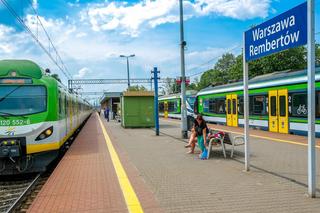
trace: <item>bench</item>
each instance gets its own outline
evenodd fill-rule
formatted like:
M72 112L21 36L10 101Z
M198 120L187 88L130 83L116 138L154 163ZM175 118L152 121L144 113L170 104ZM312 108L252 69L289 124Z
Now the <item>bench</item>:
M226 158L226 150L225 145L231 145L232 147L231 153L230 156L232 159L234 151L234 147L237 146L243 145L245 144L244 137L243 135L233 136L231 140L230 133L224 132L223 133L225 134L220 137L211 138L208 143L208 150L207 159L211 158L210 157L210 154L213 146L221 146L223 151L224 158ZM210 132L211 134L218 133L217 131L210 130Z

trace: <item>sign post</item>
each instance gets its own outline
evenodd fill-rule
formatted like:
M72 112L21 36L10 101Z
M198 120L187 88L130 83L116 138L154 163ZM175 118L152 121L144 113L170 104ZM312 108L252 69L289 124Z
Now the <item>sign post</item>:
M310 197L314 198L316 195L316 164L315 141L315 16L314 12L315 8L314 0L308 0L308 16L307 20L308 40L308 99L308 192Z
M243 82L244 88L243 86L244 102L244 130L245 150L245 171L249 171L250 169L250 158L249 139L249 102L248 83L248 71L249 73L248 67L248 63L246 60L246 53L245 49L246 45L246 37L244 32L243 37Z
M249 127L248 106L248 62L271 54L291 48L303 45L308 44L308 128L308 192L311 197L315 197L316 187L316 173L315 138L315 13L314 15L315 5L314 0L309 0L259 25L249 30L244 33L243 69L244 85L244 117L245 145L245 168L247 172L250 168L249 159L249 136L248 131Z

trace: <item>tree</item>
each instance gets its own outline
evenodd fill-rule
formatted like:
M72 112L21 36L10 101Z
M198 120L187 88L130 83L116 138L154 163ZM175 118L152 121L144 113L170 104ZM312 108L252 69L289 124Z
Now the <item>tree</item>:
M61 83L61 80L58 74L53 74L50 76L54 78Z
M219 81L223 80L222 81L221 83L226 83L228 82L230 78L229 77L229 73L230 69L236 62L236 57L231 53L225 53L227 54L223 54L222 56L217 62L214 67L214 70L216 70L219 72L216 72L218 78L219 76Z
M222 55L222 57L218 60L213 69L211 69L203 73L197 86L199 90L211 85L217 85L226 83L230 80L230 76L231 68L235 65L237 61L235 56L231 53L227 53L227 54Z
M230 80L234 81L238 81L243 79L243 55L241 54L237 56L235 62L231 67L229 70L229 71L228 75Z
M131 86L126 90L129 91L147 91L147 87L146 89L145 87L141 85L142 86L136 85L135 86Z
M199 90L198 87L199 82L198 78L195 78L193 83L191 83L188 85L187 86L187 90Z
M249 62L249 76L250 78L261 75L278 71L291 70L299 70L307 68L307 52L306 47L302 46L300 47L293 48L274 54ZM211 85L216 85L223 84L227 83L231 81L237 81L242 80L243 76L243 58L242 53L236 57L233 54L229 53L224 55L215 63L214 68L206 71L201 75L199 82L191 85L199 90L200 90ZM316 66L320 66L320 44L316 44Z
M307 65L306 50L304 46L293 48L278 53L267 56L251 62L249 64L249 73L250 77L254 77L257 76L264 74L271 73L276 71L293 70L298 70L306 68Z
M181 86L176 83L175 79L170 78L166 78L165 81L164 85L163 90L164 91L166 95L174 93L178 93L181 92Z

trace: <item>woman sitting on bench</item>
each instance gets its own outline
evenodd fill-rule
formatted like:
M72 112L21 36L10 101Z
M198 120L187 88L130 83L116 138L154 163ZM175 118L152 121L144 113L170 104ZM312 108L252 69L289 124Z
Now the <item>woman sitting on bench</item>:
M187 153L194 153L195 143L195 137L197 137L197 139L198 145L201 151L201 152L199 156L201 156L201 154L206 148L206 143L208 131L208 127L207 127L206 123L203 118L202 115L198 114L194 122L193 129L188 145L184 146L187 147L185 148L190 147L190 151Z

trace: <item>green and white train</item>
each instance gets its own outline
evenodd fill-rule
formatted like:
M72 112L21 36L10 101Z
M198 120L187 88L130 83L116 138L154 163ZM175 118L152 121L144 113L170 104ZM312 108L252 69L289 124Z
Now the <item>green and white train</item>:
M176 94L166 95L158 97L159 103L159 116L164 117L174 118L177 119L181 119L181 95L182 94L178 93ZM196 91L191 90L186 92L186 101L187 115L193 116L194 112L194 104L196 97Z
M48 74L35 63L27 60L1 60L0 63L0 175L8 175L24 173L44 171L51 162L58 157L60 150L65 146L68 139L90 115L92 111L91 105L78 96L69 92L62 84Z
M308 109L307 98L307 70L289 71L277 72L253 78L249 82L249 121L250 127L256 128L272 132L287 133L305 135L307 134L307 113ZM219 86L208 87L198 92L195 107L195 112L203 114L206 121L213 123L218 123L235 127L244 125L243 112L243 82L238 82ZM316 68L316 136L320 137L320 68Z

